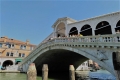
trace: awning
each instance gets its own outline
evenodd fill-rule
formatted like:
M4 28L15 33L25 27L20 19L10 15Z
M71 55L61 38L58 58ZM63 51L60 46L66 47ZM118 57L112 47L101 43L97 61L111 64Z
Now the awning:
M21 58L17 58L16 60L15 58L15 62L21 62L23 60Z

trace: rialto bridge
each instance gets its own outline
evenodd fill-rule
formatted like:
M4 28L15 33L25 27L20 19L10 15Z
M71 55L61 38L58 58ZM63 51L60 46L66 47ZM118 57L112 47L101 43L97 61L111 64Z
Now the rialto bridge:
M21 67L23 71L26 72L30 63L35 63L36 68L38 73L41 72L43 64L48 64L49 70L50 71L68 71L69 66L70 64L74 65L75 68L77 68L80 64L89 59L91 59L96 62L101 66L120 79L119 77L120 75L120 33L116 34L116 31L120 30L120 12L116 12L114 13L108 14L80 21L77 21L70 18L64 17L66 18L59 18L53 25L54 30L44 41L39 44L37 48L32 51L29 56L28 56L23 60L19 66L20 69ZM78 35L79 33L83 35L81 38L80 36L68 37L71 35Z

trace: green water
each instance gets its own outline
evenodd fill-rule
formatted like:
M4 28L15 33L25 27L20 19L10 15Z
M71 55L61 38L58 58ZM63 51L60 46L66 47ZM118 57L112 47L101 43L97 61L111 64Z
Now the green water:
M24 73L0 73L0 80L28 80L26 78L26 74ZM41 76L37 76L37 80L42 80L42 77ZM56 80L54 79L47 79L50 80Z
M27 80L26 76L28 76L24 73L0 73L0 80ZM57 75L53 76L53 77L48 79L48 80L70 80L68 79L68 75L67 78L67 79L66 78L66 76L62 75L64 76L60 75L59 76L59 77ZM41 76L37 76L37 80L42 80L42 77Z

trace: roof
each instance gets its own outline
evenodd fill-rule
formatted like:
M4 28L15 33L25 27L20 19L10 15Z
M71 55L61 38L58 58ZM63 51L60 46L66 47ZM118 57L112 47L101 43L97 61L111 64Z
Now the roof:
M14 39L6 37L1 37L0 40L0 42L5 43L11 43L24 45L35 46L37 45L32 44L31 45L27 39L26 42L21 41ZM28 44L27 45L27 43L28 43Z
M52 26L53 29L59 21L64 21L64 20L73 22L73 23L78 21L68 17L62 17L64 18L58 18Z

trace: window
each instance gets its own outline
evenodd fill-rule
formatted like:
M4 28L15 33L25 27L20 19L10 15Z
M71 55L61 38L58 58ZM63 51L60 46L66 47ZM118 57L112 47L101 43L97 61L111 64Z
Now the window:
M86 63L82 63L82 66L86 65L84 64Z
M8 48L14 48L14 44L7 44Z
M13 56L13 53L11 53L10 56Z
M25 57L25 54L23 52L22 57Z
M19 53L19 57L21 57L21 53Z
M0 43L0 47L2 47L2 43Z
M26 49L26 46L25 45L21 45L20 48L21 49Z
M30 46L30 50L33 50L33 48L34 47Z
M14 48L14 44L12 44L11 47Z
M11 44L8 44L8 48L11 48Z
M7 51L6 56L9 56L10 53L8 52Z
M1 52L0 52L1 55L3 53Z

